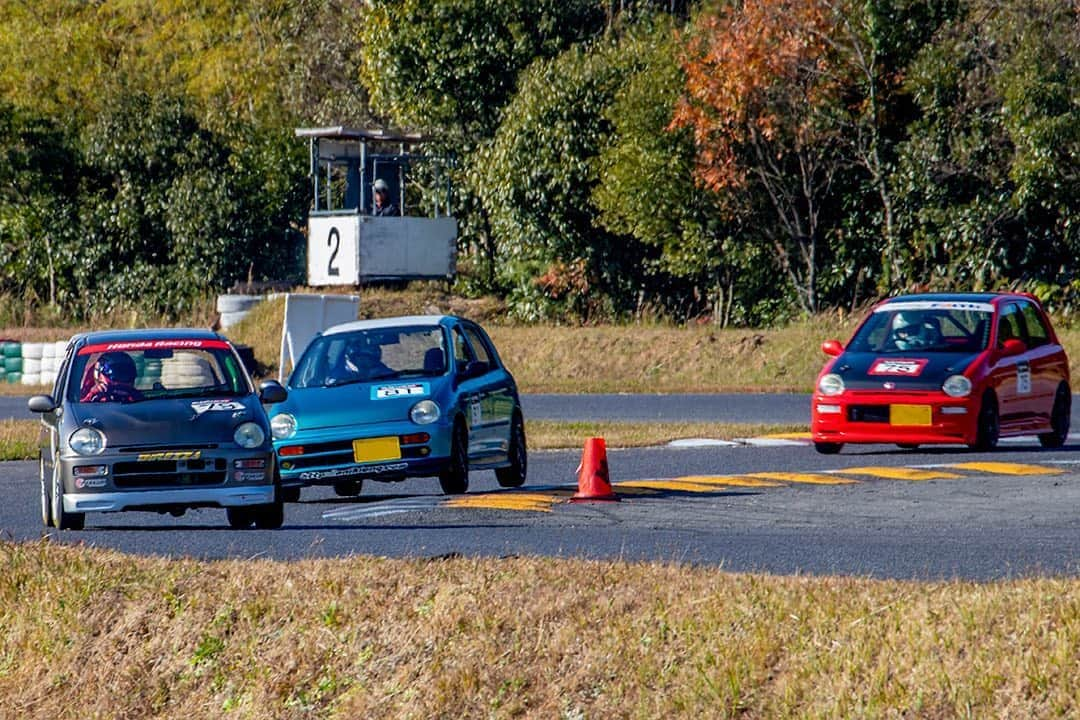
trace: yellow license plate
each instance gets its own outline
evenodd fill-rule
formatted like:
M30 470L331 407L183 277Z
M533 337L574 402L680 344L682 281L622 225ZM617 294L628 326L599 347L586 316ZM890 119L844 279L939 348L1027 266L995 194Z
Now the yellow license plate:
M381 437L379 438L357 439L353 441L354 462L375 462L400 459L401 455L398 437Z
M932 425L932 407L928 405L918 405L894 404L890 406L890 424L902 426L928 426Z

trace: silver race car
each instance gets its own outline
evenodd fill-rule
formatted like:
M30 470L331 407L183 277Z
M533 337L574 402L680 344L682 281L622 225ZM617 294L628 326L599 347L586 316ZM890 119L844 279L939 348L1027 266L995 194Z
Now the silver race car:
M223 507L231 528L278 528L283 522L282 498L275 479L275 459L263 403L283 402L287 392L275 381L262 382L257 392L234 347L226 338L206 330L99 331L75 336L68 345L52 394L30 397L29 410L40 414L43 427L39 465L42 523L61 529L83 529L86 513L143 510L181 515L189 508Z

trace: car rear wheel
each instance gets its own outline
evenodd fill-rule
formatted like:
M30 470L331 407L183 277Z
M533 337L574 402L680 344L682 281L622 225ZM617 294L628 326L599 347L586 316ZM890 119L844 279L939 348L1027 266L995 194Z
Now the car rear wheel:
M301 487L288 487L286 488L281 488L282 500L285 502L294 503L299 502L301 495Z
M333 487L334 491L338 496L345 497L350 497L360 495L362 491L363 479L351 479L333 482Z
M255 519L253 509L249 506L239 506L235 507L226 507L227 520L230 528L239 530L249 528L253 523Z
M44 527L53 527L51 501L49 490L50 481L46 479L45 474L43 453L39 453L39 470L40 490L41 496L40 500L41 504L41 517Z
M1051 432L1040 434L1039 439L1042 446L1046 448L1059 448L1064 445L1068 437L1071 419L1071 393L1067 384L1061 383L1058 388L1055 397L1050 416Z
M838 454L843 447L843 443L825 442L815 442L814 447L818 453L827 455Z
M51 500L52 516L54 527L61 530L83 530L85 522L85 513L65 512L63 502L63 483L61 477L61 465L54 460L52 478L52 495Z
M469 480L468 445L468 432L463 422L459 419L454 425L449 462L439 476L440 485L444 493L450 495L467 493Z
M509 454L510 466L495 469L497 480L500 486L509 488L522 486L526 482L527 468L527 449L523 421L520 415L515 413L511 426L510 433Z
M993 393L988 392L983 398L977 420L976 435L976 441L969 446L974 449L987 451L994 449L997 445L1000 434L1000 420L997 400Z

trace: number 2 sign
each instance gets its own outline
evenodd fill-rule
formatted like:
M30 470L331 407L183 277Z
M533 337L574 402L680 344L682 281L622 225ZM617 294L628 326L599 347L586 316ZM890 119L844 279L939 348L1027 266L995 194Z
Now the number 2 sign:
M329 216L331 217L309 217L309 229L307 247L308 253L308 283L313 286L330 285L352 285L358 282L357 253L358 222L356 217Z

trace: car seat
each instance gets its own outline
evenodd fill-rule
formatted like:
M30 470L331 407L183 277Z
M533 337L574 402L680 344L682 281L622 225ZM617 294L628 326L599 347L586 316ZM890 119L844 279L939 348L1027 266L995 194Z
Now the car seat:
M441 373L445 371L445 358L442 348L436 347L426 350L423 361L423 371L433 373Z

